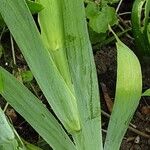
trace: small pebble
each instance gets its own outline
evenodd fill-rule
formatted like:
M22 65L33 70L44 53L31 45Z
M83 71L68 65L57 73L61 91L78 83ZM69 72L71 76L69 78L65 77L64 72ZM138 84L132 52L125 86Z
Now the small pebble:
M5 66L8 66L8 62L7 63L6 61Z
M137 136L134 141L134 143L138 144L140 141L140 136Z

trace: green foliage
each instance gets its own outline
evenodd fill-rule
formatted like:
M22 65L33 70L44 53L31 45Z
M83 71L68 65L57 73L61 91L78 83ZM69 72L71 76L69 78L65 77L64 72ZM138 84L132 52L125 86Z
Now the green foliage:
M150 22L147 27L147 31L149 43L150 43Z
M4 14L4 18L7 25L15 39L21 50L33 74L44 94L48 101L59 118L67 129L71 132L75 131L80 129L78 114L76 107L76 103L74 95L70 92L70 90L57 69L55 64L50 56L48 51L44 45L41 39L39 32L31 15L27 7L26 6L25 2L18 0L15 1L10 1L10 6L5 0L5 3L1 2L0 1L1 5L8 5L7 9L7 11L5 7L1 7L2 12L1 10L2 17ZM24 17L24 12L26 12L26 17ZM17 13L17 19L15 16ZM17 21L20 20L19 22ZM13 27L15 26L16 28Z
M40 12L44 7L40 4L30 0L26 0L26 2L32 14L34 14ZM5 23L0 13L0 26L3 26L1 27L5 26Z
M89 3L86 8L86 13L87 17L89 20L89 25L95 32L100 33L106 33L106 32L108 29L108 25L112 26L118 23L118 21L115 10L114 8L107 5L108 4L102 5L102 8L100 8L100 6L93 2L94 3Z
M67 135L58 122L42 103L21 83L14 77L9 73L3 69L1 67L0 70L2 81L0 84L2 85L2 88L0 92L1 94L16 110L17 111L24 117L45 140L46 142L56 149L62 149L60 148L74 150L74 146ZM1 136L3 134L0 134L0 138Z
M17 112L25 118L25 119L39 134L54 150L93 150L113 150L111 149L119 150L120 145L129 123L140 100L142 88L142 80L140 64L137 58L131 50L120 41L116 35L117 43L117 78L115 102L109 124L105 143L103 149L101 129L101 117L98 84L92 49L91 46L88 33L83 0L63 0L59 1L53 0L36 0L45 7L39 14L39 23L41 31L40 34L31 14L24 0L0 0L0 12L3 18L20 49L42 91L48 102L61 123L61 125L56 119L40 101L37 97L32 94L27 88L8 72L2 68L0 68L0 93ZM117 23L117 17L114 9L106 4L101 7L94 3L89 3L86 9L87 18L89 19L89 26L100 35L105 35L108 29L108 25L112 26ZM25 81L31 80L32 76L29 72L25 72L22 76ZM38 149L25 142L24 142L27 149ZM23 17L25 13L27 17ZM69 135L64 131L66 130L69 134ZM10 131L12 135L15 133ZM73 140L71 140L69 136L71 136ZM0 138L3 137L0 133Z
M111 4L113 4L119 2L121 0L103 0Z
M113 4L119 2L121 0L85 0L83 1L87 3L91 2L100 3L100 2L104 3Z
M35 14L39 12L44 9L44 8L41 4L30 0L26 0L26 2L32 14Z
M0 107L0 119L1 117L0 122L0 150L26 150L22 142L17 139L17 138L13 130L13 129L10 124L6 118L5 114L4 113L1 109Z
M139 57L140 59L143 56L150 56L150 44L149 35L150 37L149 32L149 21L150 5L150 0L135 0L132 10L132 17L131 15L132 26L133 34L135 39L135 43L137 48L137 54ZM144 9L144 19L141 18L143 18L142 14L142 10L144 6L145 11Z
M107 35L106 33L98 33L94 31L89 27L89 28L88 32L89 30L89 35L91 43L94 44L101 43L106 39Z
M117 39L117 80L116 89L115 100L111 116L108 127L106 139L104 147L104 150L112 150L112 146L114 150L119 150L120 145L122 141L124 135L132 118L133 115L139 103L140 97L141 99L142 87L142 77L140 64L137 58L133 52L116 37Z
M150 89L149 89L145 91L142 95L143 96L150 96Z
M25 84L25 82L29 82L33 80L33 75L31 71L22 71L21 74L22 80Z
M0 59L2 57L4 50L2 44L0 42Z
M59 71L53 59L45 45L42 41L33 19L24 2L19 0L11 1L0 1L0 11L7 25L15 39L23 54L34 76L41 88L45 96L52 107L57 116L63 124L66 129L73 135L77 148L82 148L91 149L92 145L94 145L96 150L102 147L102 140L100 132L101 127L100 116L100 109L98 89L98 84L96 76L96 71L93 58L92 51L90 44L86 26L83 2L78 0L66 1L62 2L60 6L63 8L62 14L64 19L65 24L64 28L65 34L64 33L65 41L65 49L67 54L68 62L70 68L72 81L74 85L75 93L72 93L69 88ZM22 113L23 117L27 119L31 119L35 121L27 112L37 115L37 113L33 113L33 108L29 108L31 109ZM59 139L57 145L51 144L54 149L59 149ZM51 136L52 133L43 135L43 139L48 139L44 136ZM66 137L64 138L58 135L63 144ZM47 142L49 143L53 142L55 138L53 137ZM6 99L12 100L11 93ZM52 128L46 131L54 132ZM92 141L89 137L93 136L95 137ZM13 106L18 106L20 105L10 103ZM33 127L37 128L38 123ZM26 17L24 17L24 12L26 12ZM2 6L8 6L5 8ZM66 7L71 9L65 9ZM78 110L76 109L78 104ZM19 93L24 93L22 92L16 92ZM34 100L29 100L32 102ZM42 123L44 121L39 121ZM82 130L79 129L82 127ZM9 93L8 91L5 93ZM30 104L31 106L34 104ZM24 99L25 102L25 96Z

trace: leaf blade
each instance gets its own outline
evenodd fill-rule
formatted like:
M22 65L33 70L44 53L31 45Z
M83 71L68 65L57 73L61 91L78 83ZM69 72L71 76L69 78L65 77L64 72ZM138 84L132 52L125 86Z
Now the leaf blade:
M109 122L107 134L105 143L104 148L104 150L111 150L113 146L114 150L119 150L120 145L124 135L127 129L133 115L139 103L139 101L141 97L142 87L142 79L141 70L139 62L137 58L131 50L126 46L117 38L117 68L118 66L117 73L117 82L115 100L113 109L111 117Z
M2 81L0 84L3 84L3 89L0 91L2 96L8 101L10 105L14 107L16 111L18 111L20 115L22 115L45 140L47 143L51 145L54 149L58 149L58 150L62 148L65 150L70 149L74 149L74 145L73 144L69 138L60 125L53 116L39 100L24 86L20 82L16 80L16 78L6 71L4 69L0 68L0 70Z
M4 1L0 1L0 11L6 23L18 45L24 56L32 72L40 87L52 108L65 127L68 131L69 132L77 131L80 130L80 124L78 114L78 112L76 108L76 102L74 96L66 84L64 80L60 74L49 53L47 49L45 47L41 39L40 35L33 19L25 1L15 0L2 0Z
M73 84L75 91L75 98L76 96L80 117L82 130L75 134L73 136L78 149L83 149L90 150L94 148L96 150L103 149L102 145L101 126L101 118L99 96L98 84L95 66L93 56L91 45L89 39L85 14L84 4L82 0L62 0L62 4L64 24L66 51L67 56L70 70ZM90 139L94 136L95 138Z
M150 89L149 89L145 91L142 95L143 96L150 96Z

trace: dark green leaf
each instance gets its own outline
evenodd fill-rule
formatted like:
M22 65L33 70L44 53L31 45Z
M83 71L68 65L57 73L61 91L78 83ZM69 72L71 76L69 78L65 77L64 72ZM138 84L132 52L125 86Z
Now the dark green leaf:
M29 82L33 80L33 75L31 71L25 71L21 72L22 81L25 82Z
M32 14L34 14L40 12L44 7L40 4L36 2L30 0L26 0L26 2Z

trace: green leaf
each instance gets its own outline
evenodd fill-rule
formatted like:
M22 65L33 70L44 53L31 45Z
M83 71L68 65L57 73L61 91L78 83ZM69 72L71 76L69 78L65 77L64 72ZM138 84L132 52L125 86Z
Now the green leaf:
M95 4L97 3L92 2L88 4L85 10L86 12L86 14L87 18L91 18L98 14L100 9L99 6L100 5Z
M41 148L27 142L28 141L23 140L23 142L25 146L27 149L28 150L43 150Z
M119 150L119 148L125 133L132 118L134 113L137 108L139 101L141 97L142 87L142 78L140 64L137 58L133 52L117 38L117 80L116 91L115 100L112 113L111 116L108 127L106 139L104 147L104 150L112 150L112 146L114 150Z
M4 50L2 44L0 42L0 59L2 57Z
M41 6L41 4L30 0L26 0L26 2L32 14L38 13L39 12L44 8L42 4Z
M21 73L22 81L25 82L31 82L33 79L33 75L31 71L22 71Z
M147 31L149 43L150 43L150 22L147 27Z
M142 95L143 96L150 96L150 89L149 89L145 91Z
M83 149L90 150L94 148L96 150L102 150L101 119L100 106L98 84L92 49L89 39L86 22L84 5L83 0L66 0L58 1L61 3L60 7L62 10L62 15L63 19L65 48L73 85L74 85L75 95L73 95L65 81L54 63L53 59L50 55L44 44L41 42L41 38L33 21L24 2L19 0L4 0L0 2L0 11L16 41L20 48L32 72L40 86L44 94L48 100L60 120L68 130L71 129L74 140L76 144L77 149ZM76 109L78 106L79 114ZM74 148L69 148L67 149L71 150ZM12 92L9 94L13 96ZM15 104L16 108L18 106ZM39 121L42 123L42 120Z
M45 44L46 47L49 51L58 69L64 80L72 92L74 92L69 70L66 54L65 49L65 43L64 32L63 21L61 5L61 2L53 0L54 1L48 0L36 0L45 7L39 14L38 16L38 20L40 25L41 35L42 39Z
M77 107L76 101L74 96L71 92L63 78L57 68L53 60L41 39L40 34L38 30L31 14L28 9L26 4L24 1L16 0L2 0L4 1L0 1L0 11L7 25L15 40L23 54L35 78L46 98L54 111L62 123L68 131L69 132L79 131L80 129L80 124Z
M62 0L62 11L64 26L64 31L66 50L71 76L74 87L75 92L75 96L77 100L77 104L79 111L81 123L81 131L72 134L78 150L82 150L84 149L88 150L92 150L94 146L94 150L103 150L102 143L101 124L100 101L97 77L96 70L94 62L93 53L90 42L87 28L87 24L85 16L85 12L83 0Z
M118 3L120 0L102 0L105 1L110 4Z
M104 6L103 6L101 11L100 11L96 14L89 18L89 25L95 32L100 33L106 33L106 32L108 29L108 25L112 26L118 23L118 21L115 10L114 8L107 5L106 5Z
M3 150L19 150L19 146L17 141L15 137L15 135L5 116L4 112L1 110L1 107L0 109L0 149Z
M26 0L26 2L32 14L34 14L40 12L44 7L40 4L30 0ZM0 13L0 26L5 26L5 23Z
M150 10L150 2L149 0L145 1L147 0L135 0L133 6L131 16L131 21L132 25L133 35L135 39L135 43L137 48L136 52L140 59L143 56L150 56L150 43L148 39L148 35L149 36L147 33L148 23L149 14ZM144 22L142 19L142 14L144 3L145 5L145 9L144 16L145 14ZM142 26L142 20L144 23ZM146 5L145 3L146 1Z
M9 73L2 68L0 68L0 72L2 77L2 83L0 83L1 84L3 84L3 89L0 91L2 96L6 99L11 106L14 107L17 112L24 117L26 121L30 123L30 124L39 134L39 135L43 137L43 139L55 149L57 150L64 149L73 150L75 149L73 144L61 126L54 117L40 101L40 100L35 97L27 88L14 77ZM7 130L2 130L2 132L6 131Z
M105 33L97 33L90 28L88 29L90 30L88 30L91 43L94 44L100 43L104 42L107 36L107 34Z

